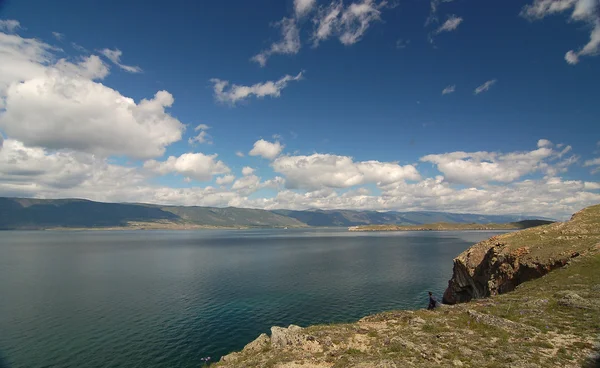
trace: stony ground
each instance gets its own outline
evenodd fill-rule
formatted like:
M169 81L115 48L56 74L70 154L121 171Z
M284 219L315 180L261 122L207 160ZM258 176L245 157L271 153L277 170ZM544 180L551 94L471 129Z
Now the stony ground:
M355 323L324 325L307 327L273 328L271 338L264 334L241 351L227 356L213 367L272 367L276 368L343 367L508 367L600 367L600 283L600 243L588 242L595 232L588 227L580 230L588 231L588 235L580 238L581 232L572 233L571 228L560 225L549 225L558 227L552 231L564 231L561 236L575 237L577 244L586 243L579 256L572 258L566 266L537 279L522 284L512 292L453 306L444 306L433 311L394 311L366 317ZM531 243L530 237L547 235L542 231L531 229L520 236L516 247ZM549 239L549 248L563 248L566 238L561 242Z

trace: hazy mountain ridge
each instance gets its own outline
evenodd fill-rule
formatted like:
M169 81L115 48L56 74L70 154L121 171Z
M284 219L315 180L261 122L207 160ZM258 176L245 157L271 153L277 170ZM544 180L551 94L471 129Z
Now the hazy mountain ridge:
M553 220L548 218L538 216L500 215L462 214L456 213L425 211L414 211L406 212L392 211L388 212L366 211L338 210L307 210L303 211L285 210L275 210L271 212L295 218L311 226L343 226L380 225L416 225L438 223L475 223L479 224L498 223L510 223L533 219L540 220Z
M307 210L303 211L287 210L267 210L229 207L225 208L192 206L168 206L138 203L107 203L78 199L45 199L0 197L0 229L92 228L130 227L132 223L155 224L169 228L192 226L221 227L290 227L327 226L394 225L418 225L438 222L461 223L505 223L519 221L533 217L461 214L438 212L391 212L336 210Z

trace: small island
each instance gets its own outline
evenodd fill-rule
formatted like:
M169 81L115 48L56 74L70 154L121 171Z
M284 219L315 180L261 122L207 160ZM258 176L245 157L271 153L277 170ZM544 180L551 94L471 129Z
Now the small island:
M525 220L521 221L502 224L492 223L484 224L472 223L468 224L462 223L448 223L444 222L428 224L410 225L397 225L393 224L383 225L371 225L353 226L348 228L349 231L357 232L364 231L450 231L481 230L519 230L553 223L552 221L542 220Z

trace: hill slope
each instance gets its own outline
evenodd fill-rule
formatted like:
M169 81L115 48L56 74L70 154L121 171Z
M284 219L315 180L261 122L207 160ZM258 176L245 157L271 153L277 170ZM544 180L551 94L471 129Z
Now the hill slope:
M51 199L5 198L0 197L0 229L93 228L117 228L174 229L206 227L293 227L320 226L347 226L377 224L415 224L432 223L434 219L441 219L447 222L470 223L490 223L500 221L508 222L522 219L517 216L500 216L423 212L412 212L408 213L339 210L325 211L315 210L301 211L279 210L270 211L257 209L237 208L232 207L224 208L189 206L166 206L138 203L104 203L78 199Z
M306 225L295 219L283 216L264 210L228 208L165 206L134 204L105 203L74 199L45 200L41 199L7 198L0 198L0 229L37 229L60 228L108 228L123 227L146 228L166 228L170 229L187 228L198 226L209 227L305 227Z

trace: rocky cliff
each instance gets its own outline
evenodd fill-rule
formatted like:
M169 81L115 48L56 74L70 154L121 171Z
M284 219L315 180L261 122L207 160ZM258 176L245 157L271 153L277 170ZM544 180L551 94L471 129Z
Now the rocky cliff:
M587 208L573 215L570 221L532 228L522 231L497 236L474 245L454 259L453 274L443 298L444 303L451 304L459 303L512 291L520 284L529 280L540 277L557 268L564 266L573 258L578 256L600 241L600 205Z
M575 214L570 221L496 237L475 245L457 258L447 297L459 301L474 300L429 311L393 311L365 317L355 323L300 327L272 327L270 336L263 334L240 351L223 357L216 367L330 368L340 367L389 367L502 367L525 368L548 367L598 367L600 363L598 336L600 325L600 206L594 206Z

